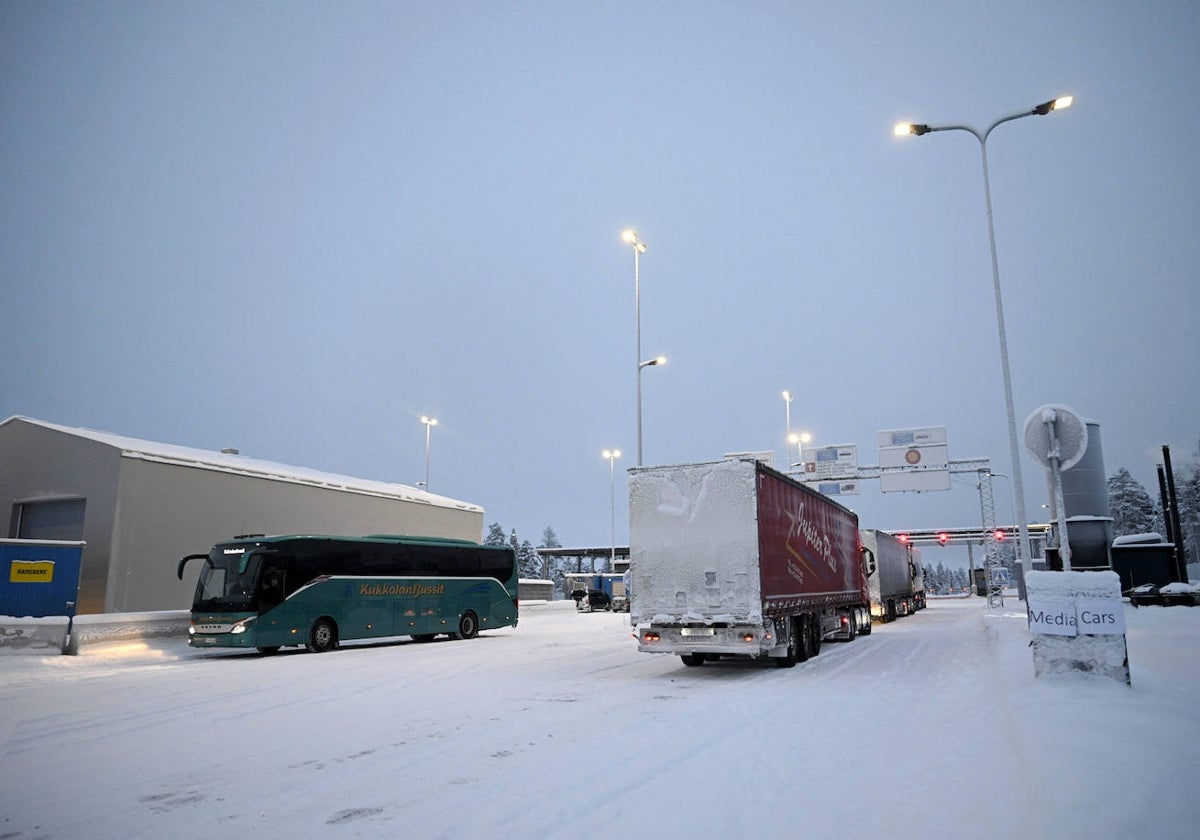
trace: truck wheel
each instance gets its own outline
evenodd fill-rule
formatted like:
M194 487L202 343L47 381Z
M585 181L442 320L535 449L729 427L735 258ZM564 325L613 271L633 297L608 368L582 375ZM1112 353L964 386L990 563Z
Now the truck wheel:
M856 611L851 610L848 614L848 621L847 636L845 641L849 642L854 641L857 635L857 629L858 617Z
M814 657L820 654L822 639L822 620L820 614L812 614L811 621L813 626L812 637L813 642L812 653Z
M860 634L863 636L869 636L872 631L872 621L869 612L863 616L864 620L860 629Z
M330 618L320 618L313 623L307 648L311 651L321 653L329 651L337 647L337 636L336 627Z
M807 614L803 614L794 619L793 634L796 638L797 662L806 662L812 654L812 625Z
M776 666L780 668L790 668L796 666L798 659L798 644L796 632L789 633L789 641L787 647L787 651L784 657L776 658L775 661Z
M462 614L459 621L458 630L453 636L457 639L470 639L475 638L478 634L478 621L474 612L468 610Z
M705 660L705 653L692 653L690 654L682 654L681 657L682 662L687 666L693 667L702 665Z

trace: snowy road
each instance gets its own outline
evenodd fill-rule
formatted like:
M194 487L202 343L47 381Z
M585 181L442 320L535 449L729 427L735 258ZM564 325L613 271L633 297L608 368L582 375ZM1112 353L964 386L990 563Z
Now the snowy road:
M1194 837L1200 816L1192 790L1199 770L1200 608L1128 610L1133 689L1105 680L1034 681L1022 608L987 612L979 599L932 602L930 608L851 643L825 643L820 656L791 670L725 661L688 669L675 657L638 654L624 615L533 607L523 611L520 627L486 633L474 641L362 645L323 655L291 651L272 657L191 650L179 639L85 647L80 657L0 656L0 838L171 837L399 837L790 837L814 832L843 837L1125 837L1144 829L1146 815L1165 809L1153 822L1155 837Z

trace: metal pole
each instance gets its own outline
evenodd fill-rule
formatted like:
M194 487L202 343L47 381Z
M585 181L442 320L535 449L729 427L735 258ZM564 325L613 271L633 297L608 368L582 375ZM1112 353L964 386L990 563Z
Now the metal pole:
M1028 530L1013 394L995 236L986 149L986 134L981 137L977 136L980 142L987 219L995 301L1010 449L1010 455L1013 478L1011 483L1015 492L1018 533L1018 551L1025 573L1032 570L1026 563L1026 558L1030 558Z
M431 432L432 424L426 422L427 439L426 444L426 459L425 482L425 490L429 492L430 462L431 440Z
M635 322L636 348L635 369L637 378L636 389L637 461L638 466L642 466L642 391L641 386L642 364L640 325L640 250L637 242L634 242L635 268Z
M610 524L611 544L610 567L610 571L615 571L615 456L610 458Z

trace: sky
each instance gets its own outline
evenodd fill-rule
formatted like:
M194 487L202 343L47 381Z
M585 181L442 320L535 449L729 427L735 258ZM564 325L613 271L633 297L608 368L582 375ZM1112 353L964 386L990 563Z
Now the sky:
M819 655L789 670L729 659L686 668L676 656L639 653L625 614L577 614L569 601L522 609L519 627L488 631L473 640L348 646L325 655L287 649L275 656L190 649L182 637L84 644L78 656L0 654L0 833L23 837L208 838L218 826L231 835L263 837L487 836L569 838L632 836L651 838L841 836L942 837L999 839L1059 836L1109 840L1148 835L1165 840L1194 839L1200 810L1196 795L1200 627L1189 607L1124 608L1131 683L1086 673L1035 676L1023 603L987 610L982 598L931 600L928 608L847 643L825 642Z
M951 460L988 458L995 472L1012 476L978 141L963 130L895 138L897 121L977 127L1069 92L1072 108L999 126L986 145L1017 424L1043 404L1064 404L1100 424L1107 475L1124 466L1154 494L1164 443L1178 466L1196 452L1200 431L1199 351L1200 177L1192 145L1200 130L1200 7L1190 2L921 3L210 3L196 4L6 2L0 9L0 355L0 417L18 415L200 449L236 448L254 458L414 486L429 472L429 490L483 506L486 518L537 544L548 525L566 546L627 540L625 469L637 462L637 308L643 357L668 356L667 364L641 370L643 463L710 461L730 452L771 450L782 467L788 425L820 445L857 445L860 465L878 464L877 431L945 425ZM957 477L949 493L882 494L874 481L845 501L869 528L967 527L980 522L974 479ZM1041 522L1047 497L1042 469L1022 453L1027 516ZM997 521L1014 521L1010 481L997 483ZM633 250L620 236L631 227L645 243L636 298ZM613 472L601 451L620 448Z

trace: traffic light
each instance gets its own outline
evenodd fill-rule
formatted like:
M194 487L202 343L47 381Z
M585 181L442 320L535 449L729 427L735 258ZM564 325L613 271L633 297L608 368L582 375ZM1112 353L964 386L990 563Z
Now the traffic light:
M945 532L938 532L937 537L938 543L943 546L947 545L950 540L950 535Z
M905 534L901 534L896 538L902 543L907 544L909 541L909 535Z
M1005 533L1003 529L997 529L994 533L994 537L995 541L999 542L1003 542L1005 538Z

